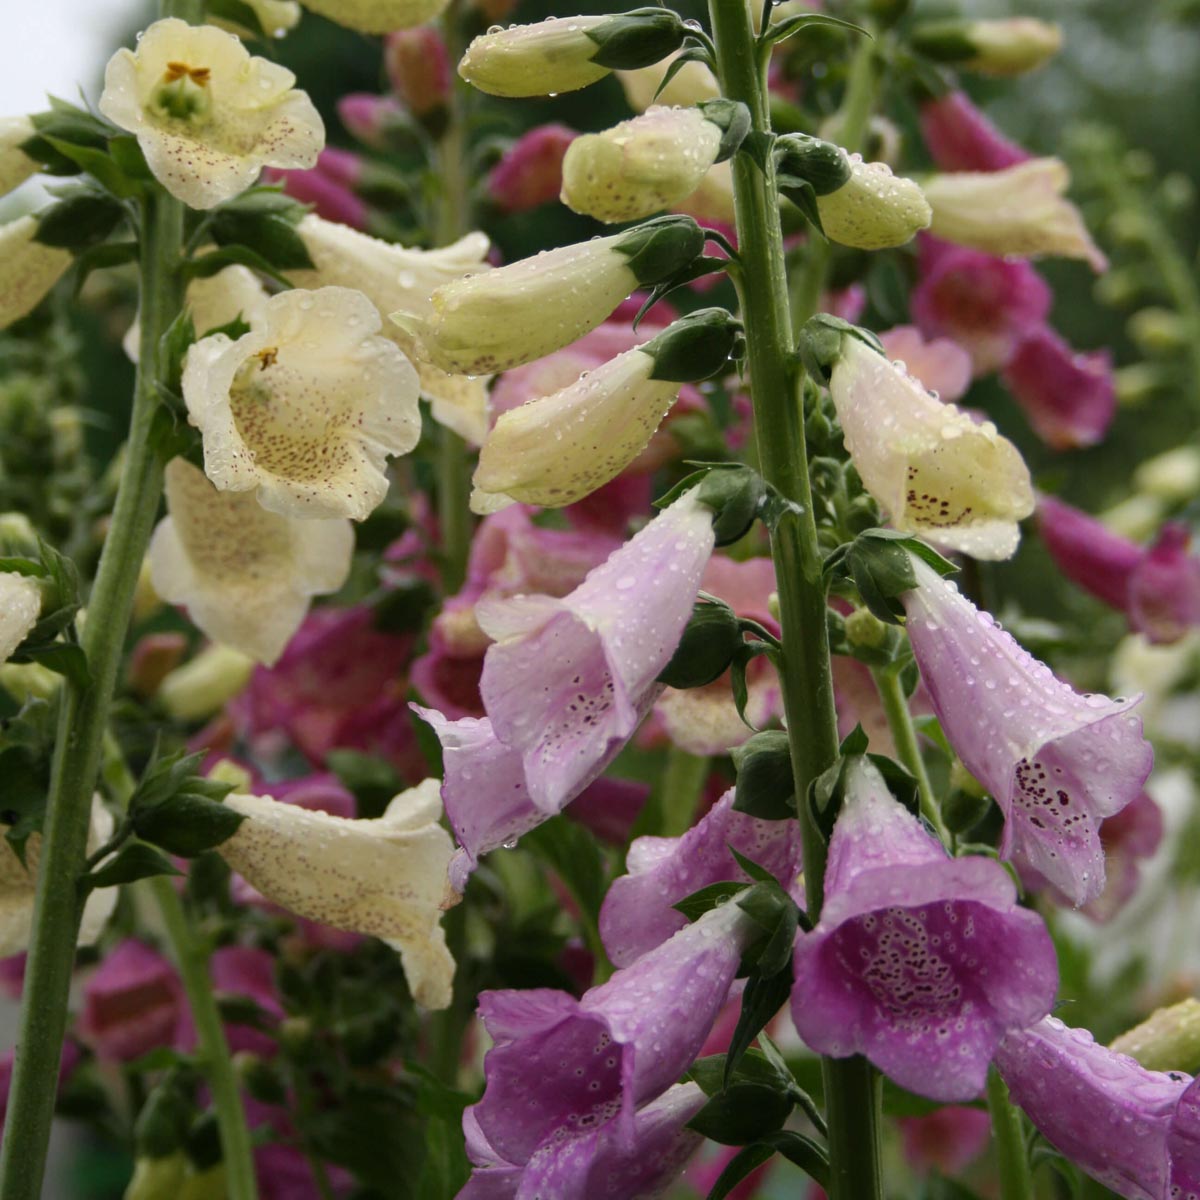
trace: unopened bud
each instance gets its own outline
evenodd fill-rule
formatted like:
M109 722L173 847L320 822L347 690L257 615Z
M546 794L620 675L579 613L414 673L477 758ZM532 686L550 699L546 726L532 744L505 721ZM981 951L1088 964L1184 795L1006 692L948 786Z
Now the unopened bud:
M1190 340L1190 331L1187 324L1179 314L1163 307L1147 307L1133 314L1128 321L1128 330L1132 339L1144 353L1151 355L1169 354L1184 348Z
M165 677L181 663L187 651L187 636L178 632L151 633L138 640L131 653L127 670L127 681L132 691L145 699L155 694Z
M394 97L364 93L353 93L341 97L337 103L338 114L343 124L355 139L368 147L382 151L390 150L413 135L414 131L408 112Z
M513 143L489 174L487 186L490 197L502 211L510 213L526 211L557 199L562 186L562 166L565 154L577 135L574 130L562 124L551 123L530 129Z
M1010 18L1006 19L965 21L939 21L919 25L913 32L913 45L929 57L993 76L1015 76L1037 69L1058 53L1062 45L1062 31L1060 26L1031 18Z
M253 779L249 772L233 760L222 758L215 763L207 773L207 778L216 782L228 784L234 792L241 794L248 794L253 792Z
M864 162L859 155L851 155L848 159L850 174L846 182L826 194L817 192L816 205L824 232L831 241L862 250L876 250L905 244L930 224L932 212L920 186L910 179L894 175L885 162Z
M398 98L417 117L424 120L445 109L449 100L452 84L451 65L444 40L436 26L425 25L392 33L385 42L384 60L391 88Z
M696 311L678 319L662 332L641 347L642 351L654 359L651 379L684 382L702 381L727 369L731 359L741 355L743 340L741 325L723 308L709 308Z
M1181 1071L1193 1074L1200 1070L1200 1000L1191 997L1169 1007L1157 1010L1144 1022L1122 1034L1112 1042L1111 1049L1134 1058L1144 1068L1154 1071Z
M1130 496L1099 515L1100 519L1110 530L1136 542L1145 542L1154 536L1165 514L1162 502L1157 497L1142 494Z
M167 713L178 720L193 721L205 719L218 711L247 685L254 667L254 659L230 647L214 644L204 649L190 662L170 672L161 683L159 697Z
M164 1157L139 1157L135 1162L133 1175L124 1193L124 1200L178 1200L188 1166L186 1156L179 1151Z
M1170 386L1170 375L1158 364L1142 362L1118 368L1113 373L1113 385L1117 403L1121 407L1133 408L1145 404L1158 392Z
M1142 463L1133 473L1133 482L1139 491L1170 503L1187 502L1200 493L1200 448L1192 445L1185 445L1156 456Z
M14 511L0 513L0 555L15 555L24 556L36 554L38 546L37 532L25 514Z
M63 677L38 663L16 663L6 662L0 665L0 687L21 705L31 699L49 700L53 697L61 685Z
M880 620L866 608L857 608L845 618L844 626L846 639L852 648L879 649L885 645L891 636L891 632L886 623Z

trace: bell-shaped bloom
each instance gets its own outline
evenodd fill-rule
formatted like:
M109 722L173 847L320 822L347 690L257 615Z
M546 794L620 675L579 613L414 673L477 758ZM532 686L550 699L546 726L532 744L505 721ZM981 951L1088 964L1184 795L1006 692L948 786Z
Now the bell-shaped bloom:
M470 1181L458 1192L456 1200L520 1200L522 1196L556 1197L565 1200L601 1200L618 1195L623 1200L650 1200L663 1194L704 1139L686 1126L706 1104L708 1098L694 1082L673 1086L635 1114L631 1136L610 1123L592 1131L549 1141L522 1164L504 1160L486 1139L470 1109L464 1118L467 1152L475 1168Z
M438 823L441 812L437 780L428 780L394 798L382 818L351 820L309 810L264 796L230 795L224 803L245 818L233 836L217 848L227 862L267 899L302 917L334 927L382 938L399 951L413 996L424 1008L444 1008L449 1002L454 966L440 924L441 911L452 899L447 890L447 866L453 850L451 839Z
M735 790L729 789L696 825L679 837L638 837L629 848L626 863L628 873L612 882L600 914L600 932L612 963L626 967L685 927L688 921L672 906L703 888L722 881L751 882L733 856L732 849L771 872L785 889L793 889L800 871L802 854L798 821L761 819L734 810Z
M214 716L224 708L225 704L241 692L254 669L256 659L227 645L213 643L203 648L186 663L170 671L162 680L158 690L158 701L169 716L184 722L200 721Z
M563 161L561 201L573 210L611 224L641 219L677 204L697 189L721 150L722 130L696 107L672 107L655 105L640 115L601 132L581 135L572 142Z
M385 40L384 62L392 94L415 116L424 117L445 107L449 100L453 83L453 73L444 38L436 25L425 24L395 31Z
M921 230L929 226L931 218L930 206L919 185L910 179L895 176L888 165L882 162L865 162L859 154L848 155L850 177L839 189L817 196L816 203L825 234L833 242L864 250L876 250L905 244Z
M938 237L992 254L1025 257L1052 255L1086 260L1096 272L1106 269L1107 261L1092 239L1077 208L1063 196L1071 180L1066 166L1057 158L1038 158L993 172L959 172L928 177L921 185L932 211L931 232Z
M113 123L135 135L154 175L171 194L193 208L208 209L233 197L253 183L263 167L312 168L325 139L323 121L306 93L294 88L294 73L266 59L251 56L236 36L211 26L194 26L173 17L152 23L139 39L136 51L121 49L108 62L99 108Z
M488 196L501 211L508 213L523 212L557 200L562 186L562 164L568 149L577 136L576 131L560 123L549 123L529 129L511 145L488 175L487 182Z
M1131 1058L1096 1044L1087 1030L1069 1028L1050 1016L1030 1028L1007 1036L995 1059L1012 1097L1046 1139L1087 1174L1127 1200L1188 1200L1200 1194L1200 1086L1186 1073L1148 1071Z
M0 838L0 958L20 954L28 949L32 930L35 891L41 854L42 834L34 832L26 841L23 862L6 838ZM119 889L111 887L91 890L85 903L77 939L77 945L88 946L96 942L116 906ZM92 854L111 838L114 827L113 817L98 796L93 796L87 842L87 853Z
M948 172L963 171L985 172L1001 170L1028 160L1031 155L1004 135L973 103L962 91L950 91L941 96L929 99L920 107L920 129L931 157L939 170Z
M719 85L711 69L702 62L688 61L679 68L660 93L659 88L668 70L679 56L673 54L654 65L630 70L618 70L616 75L630 107L637 113L644 112L653 105L687 106L718 98L721 94Z
M39 223L35 217L25 216L0 226L0 330L33 311L71 265L72 257L69 251L45 245L35 239Z
M1097 897L1106 879L1098 826L1136 799L1151 768L1154 754L1142 735L1142 720L1131 713L1139 698L1113 700L1101 695L1079 695L1027 652L984 611L978 610L955 587L919 560L912 559L918 586L902 595L912 647L935 712L949 740L967 768L992 795L1006 818L1000 854L1036 871L1078 905Z
M562 600L543 595L488 599L475 606L480 628L496 642L486 652L481 686L487 719L449 722L439 713L417 709L433 726L442 744L445 766L444 803L464 855L455 863L455 886L459 888L481 854L511 841L560 810L598 776L629 739L663 688L655 679L669 661L687 623L714 540L710 510L689 491L593 571Z
M986 560L1010 558L1019 540L1018 522L1035 509L1029 472L1017 449L989 422L977 422L967 413L932 396L908 373L856 337L846 336L832 369L830 389L851 458L864 483L896 528L926 536L940 545Z
M1022 409L1035 432L1047 445L1060 450L1094 445L1103 440L1116 413L1116 394L1110 353L1106 351L1078 354L1050 328L1042 326L1024 334L1003 367L1002 380Z
M266 304L263 318L236 342L221 333L192 344L185 361L182 389L191 422L201 430L206 475L221 492L254 493L265 508L291 518L367 517L387 494L386 458L412 450L420 435L417 373L395 344L379 335L381 316L366 295L348 288L324 287L312 292L297 289L276 295Z
M0 576L0 663L6 662L30 632L39 619L42 601L41 589L34 578L10 572L2 572Z
M0 197L5 196L39 170L39 164L21 148L37 134L34 124L27 116L0 118Z
M960 65L982 74L1000 77L1020 75L1041 67L1060 51L1063 40L1062 28L1058 25L1027 16L998 19L969 20L962 28L962 38L970 50Z
M918 380L926 389L946 402L955 402L965 394L971 384L972 366L970 355L957 342L947 338L936 337L926 340L921 331L913 326L897 326L878 335L888 359L904 361L907 372Z
M809 1047L832 1058L862 1054L904 1088L943 1101L967 1101L981 1093L993 1054L1007 1031L1023 1029L1047 1014L1054 1001L1058 980L1054 945L1040 917L1019 905L1015 885L1001 864L984 857L953 858L889 792L875 765L860 756L847 768L845 799L831 838L820 921L812 932L798 934L794 956L793 1021Z
M337 591L349 573L354 540L352 525L346 520L295 520L264 509L250 493L218 492L198 469L179 457L168 464L165 484L168 514L155 530L148 553L154 589L168 602L187 606L192 620L210 638L265 663L274 663L302 622L312 596Z
M420 353L412 338L386 316L398 308L425 317L432 311L431 296L440 286L487 270L488 239L482 233L472 233L445 247L425 252L389 243L311 214L302 219L297 228L315 268L290 272L290 278L298 287L315 288L330 286L356 289L364 293L384 319L379 335L395 342L417 369L422 394L430 400L434 418L474 442L481 441L486 428L487 379L444 373Z
M477 375L506 370L559 350L600 325L639 284L652 284L672 275L700 254L704 235L689 217L663 218L608 237L549 250L492 271L468 276L442 286L433 292L431 313L407 308L391 316L415 341L417 356L450 373Z
M414 27L435 20L447 6L449 0L301 0L304 7L345 27L364 33L377 35Z
M1005 259L924 236L920 240L919 279L909 298L913 320L925 335L952 338L971 355L974 374L983 375L1000 368L1009 360L1020 340L1044 326L1053 298L1049 287L1030 263L1017 259Z
M737 971L742 950L753 939L755 926L733 902L711 911L579 999L551 989L483 992L478 1012L494 1043L484 1062L486 1082L482 1099L467 1112L485 1140L503 1162L526 1164L548 1143L613 1124L618 1137L631 1142L638 1109L662 1095L695 1060L726 1000Z

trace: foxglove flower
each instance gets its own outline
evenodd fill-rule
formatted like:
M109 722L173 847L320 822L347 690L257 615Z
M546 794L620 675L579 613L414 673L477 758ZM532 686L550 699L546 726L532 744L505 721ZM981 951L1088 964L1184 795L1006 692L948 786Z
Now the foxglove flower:
M192 344L185 360L182 389L191 422L202 431L206 475L221 492L254 492L265 509L288 517L365 519L384 498L387 487L386 456L410 452L420 436L417 372L393 343L378 335L382 318L366 295L348 288L324 287L316 291L293 290L274 296L266 305L264 318L236 342L221 333Z
M632 70L617 70L616 75L630 107L639 114L654 105L677 106L689 106L720 97L720 87L710 68L702 62L694 61L685 62L661 91L659 89L666 74L679 55L673 54L656 64Z
M312 209L312 214L318 218L357 230L368 229L372 220L370 207L348 184L317 168L307 170L267 170L263 176L262 183L280 186L287 195Z
M2 572L0 576L0 663L6 662L29 634L39 619L42 600L41 588L33 578L10 572Z
M847 768L845 801L831 837L820 922L811 933L800 933L795 944L792 1014L798 1032L813 1050L836 1058L862 1054L903 1087L942 1101L972 1100L983 1089L990 1060L1006 1032L1028 1026L1049 1012L1058 985L1054 945L1040 917L1018 905L1015 884L1000 864L982 857L954 859L889 792L875 765L860 756Z
M22 149L23 144L37 136L35 126L27 116L0 118L0 197L5 196L39 170L39 164Z
M369 34L383 34L424 24L437 18L447 6L449 0L301 0L305 7L345 27Z
M723 137L721 128L696 107L670 107L658 105L601 133L580 135L572 142L562 163L562 201L572 210L611 224L641 219L677 204L697 189L720 153Z
M312 596L337 591L349 573L354 540L351 524L344 520L297 521L265 509L249 493L217 492L198 469L178 457L168 464L165 484L168 514L155 530L148 554L155 591L170 603L186 605L195 624L212 639L268 664L275 661L302 622Z
M470 276L442 286L433 293L431 314L409 308L391 316L415 340L418 356L451 373L477 375L506 370L559 350L600 325L638 285L651 285L675 274L700 254L704 237L692 219L666 216L615 235L547 251L487 273Z
M842 338L840 357L833 364L829 389L843 430L846 446L866 487L886 511L894 527L926 536L941 545L983 559L1006 559L1015 551L1019 537L1018 522L1034 510L1034 497L1028 471L1017 449L988 422L976 422L970 415L931 396L913 377L853 335Z
M1038 68L1059 52L1063 39L1061 27L1035 18L1014 17L1005 19L933 22L917 26L913 40L921 50L942 61L949 61L982 74L1000 77L1020 75Z
M930 224L931 215L930 204L917 183L910 179L895 176L888 165L882 162L864 162L860 154L848 155L850 177L842 186L831 192L817 195L816 202L824 232L829 239L840 244L864 250L876 250L905 244Z
M0 226L0 330L5 328L33 311L71 265L72 257L69 251L45 245L35 239L39 223L35 217L25 216Z
M898 326L879 334L879 339L888 358L903 361L907 372L918 380L926 389L946 402L954 402L960 399L970 387L972 368L970 355L956 342L948 338L935 337L927 340L915 326Z
M565 154L578 134L563 124L551 123L531 128L510 146L488 176L487 189L489 197L503 212L514 213L527 211L558 199L562 184L562 166Z
M932 211L931 232L937 237L992 254L1024 257L1053 255L1086 260L1097 272L1105 270L1108 261L1094 243L1076 207L1063 197L1071 179L1065 165L1057 158L1038 158L995 172L960 172L929 177L921 185Z
M962 91L952 91L926 101L920 108L920 126L926 145L935 164L942 172L966 171L985 172L1001 170L1028 160L1031 156L1021 147L1004 136Z
M600 1200L617 1195L624 1200L654 1200L672 1183L703 1139L686 1127L708 1100L697 1084L689 1083L670 1087L662 1096L641 1108L634 1117L632 1136L627 1138L610 1123L594 1131L547 1142L524 1164L505 1162L487 1140L470 1110L464 1118L467 1152L475 1168L471 1179L457 1195L457 1200L518 1200L523 1196L552 1196L568 1200Z
M366 93L351 93L339 97L336 105L339 118L346 129L356 140L375 150L386 151L392 147L392 134L404 130L408 124L407 110L394 96Z
M242 691L254 671L255 659L229 646L215 643L205 647L187 662L170 671L162 680L158 689L158 700L168 715L180 721L188 722L204 720L220 712L228 702Z
M678 838L641 836L630 845L626 861L628 873L615 880L607 894L600 915L600 932L612 963L625 967L657 947L686 926L686 918L672 906L710 884L725 881L749 881L730 848L773 873L785 889L793 889L802 864L798 822L759 819L734 810L735 791L730 788L698 823Z
M1050 328L1043 326L1024 334L1003 367L1002 380L1021 407L1035 432L1047 445L1060 450L1094 445L1103 440L1115 415L1116 395L1110 354L1106 351L1078 355Z
M690 615L703 570L714 544L710 510L689 491L587 576L583 583L563 599L534 595L479 602L475 613L483 632L496 641L486 653L480 688L488 718L448 722L440 713L416 709L432 724L442 744L446 774L443 793L447 814L464 852L455 863L455 887L460 887L482 853L514 840L561 809L598 776L629 739L663 688L655 679L672 656Z
M444 38L436 25L425 24L395 31L385 40L384 61L391 90L408 111L420 119L445 108L451 95L453 76Z
M546 1144L615 1124L615 1133L628 1145L633 1139L638 1109L662 1095L694 1061L727 997L744 948L754 938L754 923L732 902L711 911L580 999L549 989L483 992L478 1012L494 1043L484 1062L486 1082L483 1098L468 1112L483 1138L504 1162L528 1164Z
M153 23L140 38L136 51L121 49L108 62L99 108L113 123L135 135L154 175L169 193L193 208L208 209L236 195L255 181L262 167L311 168L324 142L324 126L308 95L294 88L295 76L282 66L249 54L237 37L211 26L193 26L172 17Z
M1151 768L1154 754L1142 735L1141 719L1131 714L1139 699L1112 700L1102 695L1079 695L1030 655L984 611L978 610L955 587L918 559L911 562L919 586L903 594L909 638L936 715L965 766L992 795L1006 818L1000 855L1035 870L1078 905L1097 897L1106 880L1098 825L1136 799Z
M333 927L383 938L400 953L414 999L428 1009L448 1006L454 967L438 920L448 901L445 872L454 847L439 823L438 781L428 780L394 798L382 818L350 820L308 810L264 796L230 795L224 803L245 818L233 836L217 848L228 864L269 900L301 916Z
M1185 1073L1148 1071L1130 1058L1097 1045L1087 1030L1069 1028L1049 1016L1029 1029L1007 1035L996 1057L996 1065L1009 1088L1013 1101L1023 1108L1037 1129L1065 1156L1100 1183L1129 1200L1193 1200L1200 1195L1200 1086Z
M1164 820L1161 808L1150 795L1143 791L1135 800L1118 813L1101 822L1099 833L1105 857L1106 883L1103 892L1080 910L1096 923L1106 923L1114 918L1136 894L1141 883L1143 861L1152 857L1160 846L1164 833Z

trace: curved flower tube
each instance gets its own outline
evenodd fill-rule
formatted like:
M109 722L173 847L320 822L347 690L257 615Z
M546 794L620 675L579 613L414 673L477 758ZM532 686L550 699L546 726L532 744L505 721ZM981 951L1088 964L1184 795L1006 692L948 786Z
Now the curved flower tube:
M26 116L0 118L0 197L5 196L39 171L39 164L22 149L23 144L36 136L35 124Z
M72 264L72 256L68 251L36 241L38 225L36 217L26 216L0 226L0 330L32 312Z

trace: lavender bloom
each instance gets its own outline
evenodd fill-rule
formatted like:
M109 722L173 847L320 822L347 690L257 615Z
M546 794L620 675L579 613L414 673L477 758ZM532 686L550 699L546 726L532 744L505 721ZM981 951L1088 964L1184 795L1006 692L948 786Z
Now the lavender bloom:
M630 846L626 860L629 873L612 883L600 913L600 933L610 957L616 966L627 966L686 926L686 918L671 906L704 887L723 880L749 881L731 853L730 847L771 871L786 889L794 884L802 862L798 822L762 820L734 810L735 789L730 789L695 826L679 837L640 837Z
M1112 700L1102 695L1079 695L1021 647L988 613L977 610L955 587L918 560L913 560L918 586L903 595L909 637L937 717L964 764L992 794L1006 819L1001 855L1036 871L1078 905L1094 899L1105 887L1104 857L1098 831L1101 820L1118 812L1137 798L1152 766L1153 752L1143 737L1141 719L1130 713L1141 698Z
M793 1020L802 1038L817 1052L839 1058L861 1053L902 1086L941 1101L965 1101L980 1094L992 1056L1007 1031L1024 1028L1049 1012L1058 983L1054 946L1039 916L1018 906L1015 885L1000 864L982 857L954 859L888 791L876 767L863 757L847 768L846 799L831 839L821 920L813 932L797 936L794 959Z
M1191 1077L1177 1072L1166 1073L1146 1070L1133 1059L1096 1044L1087 1030L1069 1028L1050 1016L1030 1028L1005 1037L995 1060L1015 1102L1025 1110L1034 1124L1062 1153L1098 1181L1128 1200L1196 1200L1200 1195L1200 1089Z

